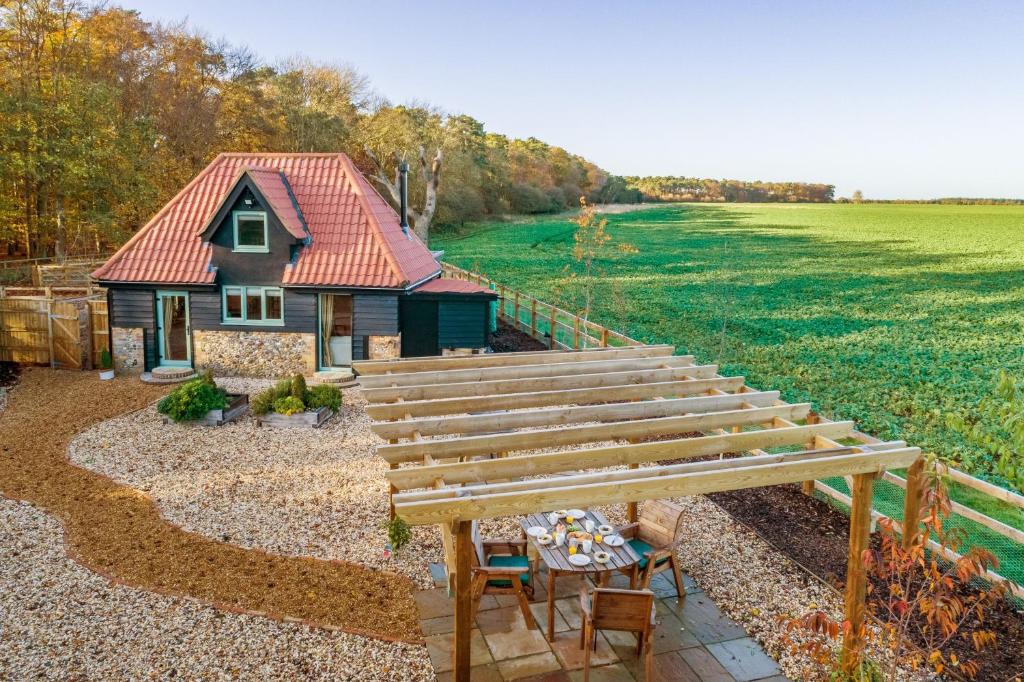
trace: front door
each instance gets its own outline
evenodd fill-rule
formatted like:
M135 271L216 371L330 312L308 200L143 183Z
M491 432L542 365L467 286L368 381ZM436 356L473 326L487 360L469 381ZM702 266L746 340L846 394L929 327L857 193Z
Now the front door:
M187 292L162 291L157 293L157 330L159 353L159 366L191 366L190 333Z
M352 295L319 294L320 342L320 368L324 370L341 367L349 367L352 362L353 308L353 299Z

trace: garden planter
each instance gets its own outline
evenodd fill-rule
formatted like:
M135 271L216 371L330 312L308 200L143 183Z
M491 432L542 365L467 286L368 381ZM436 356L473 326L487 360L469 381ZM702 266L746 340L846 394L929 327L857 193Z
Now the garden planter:
M101 370L99 373L99 378L102 380L110 380L114 379L115 375L115 371L112 369L105 370Z
M233 420L247 412L249 407L248 394L227 394L227 405L222 409L210 410L202 421L204 425L220 426Z
M219 426L234 420L248 411L249 407L249 400L247 394L227 394L227 405L222 409L211 410L201 419L194 422L199 424L211 426ZM169 417L165 416L164 423L168 424L175 423Z
M331 416L332 412L328 407L321 407L316 410L312 410L289 415L272 412L267 413L257 419L257 425L287 428L306 427L318 428Z

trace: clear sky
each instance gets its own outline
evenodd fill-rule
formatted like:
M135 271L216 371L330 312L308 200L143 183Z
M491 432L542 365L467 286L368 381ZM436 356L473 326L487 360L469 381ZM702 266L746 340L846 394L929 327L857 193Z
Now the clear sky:
M867 197L998 196L1024 198L1024 2L692 2L521 2L389 1L118 0L150 20L187 20L213 37L248 46L269 61L300 54L318 60L350 64L370 78L374 88L393 102L423 101L482 120L489 130L522 137L531 135L586 157L613 173L831 182L842 196L860 188Z

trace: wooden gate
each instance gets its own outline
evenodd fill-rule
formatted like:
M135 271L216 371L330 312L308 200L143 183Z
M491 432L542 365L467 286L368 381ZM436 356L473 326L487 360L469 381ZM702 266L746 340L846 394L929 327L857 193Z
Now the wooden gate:
M54 301L50 303L51 339L52 346L51 353L52 362L56 366L71 369L81 369L83 353L81 331L80 308L71 303L60 301Z

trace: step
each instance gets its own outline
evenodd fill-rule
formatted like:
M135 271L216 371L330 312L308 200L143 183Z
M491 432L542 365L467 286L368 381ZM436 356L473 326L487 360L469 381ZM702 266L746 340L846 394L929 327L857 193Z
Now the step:
M172 384L181 383L198 377L198 374L191 368L161 368L159 367L150 372L143 373L140 378L142 382L153 384ZM168 370L179 370L175 372L168 371Z
M356 380L355 375L349 370L343 368L338 370L325 370L314 373L309 382L314 385L319 384L328 384L340 387L347 387L355 384Z

